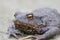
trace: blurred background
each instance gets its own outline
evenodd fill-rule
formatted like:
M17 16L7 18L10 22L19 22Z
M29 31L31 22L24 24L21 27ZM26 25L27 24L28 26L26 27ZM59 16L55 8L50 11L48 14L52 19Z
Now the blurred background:
M13 20L14 18L13 16L16 11L22 11L22 12L25 12L28 11L28 12L37 9L38 8L50 7L51 8L57 9L58 12L60 13L60 0L0 0L0 40L5 40L5 39L8 40L8 39L6 39L7 38L6 35L4 34L5 32L7 32L7 28L8 28L9 24L11 22L11 20ZM60 39L60 36L56 37L54 40L59 40ZM5 39L2 39L5 38ZM4 32L4 33L3 32ZM3 37L3 38L2 37Z

